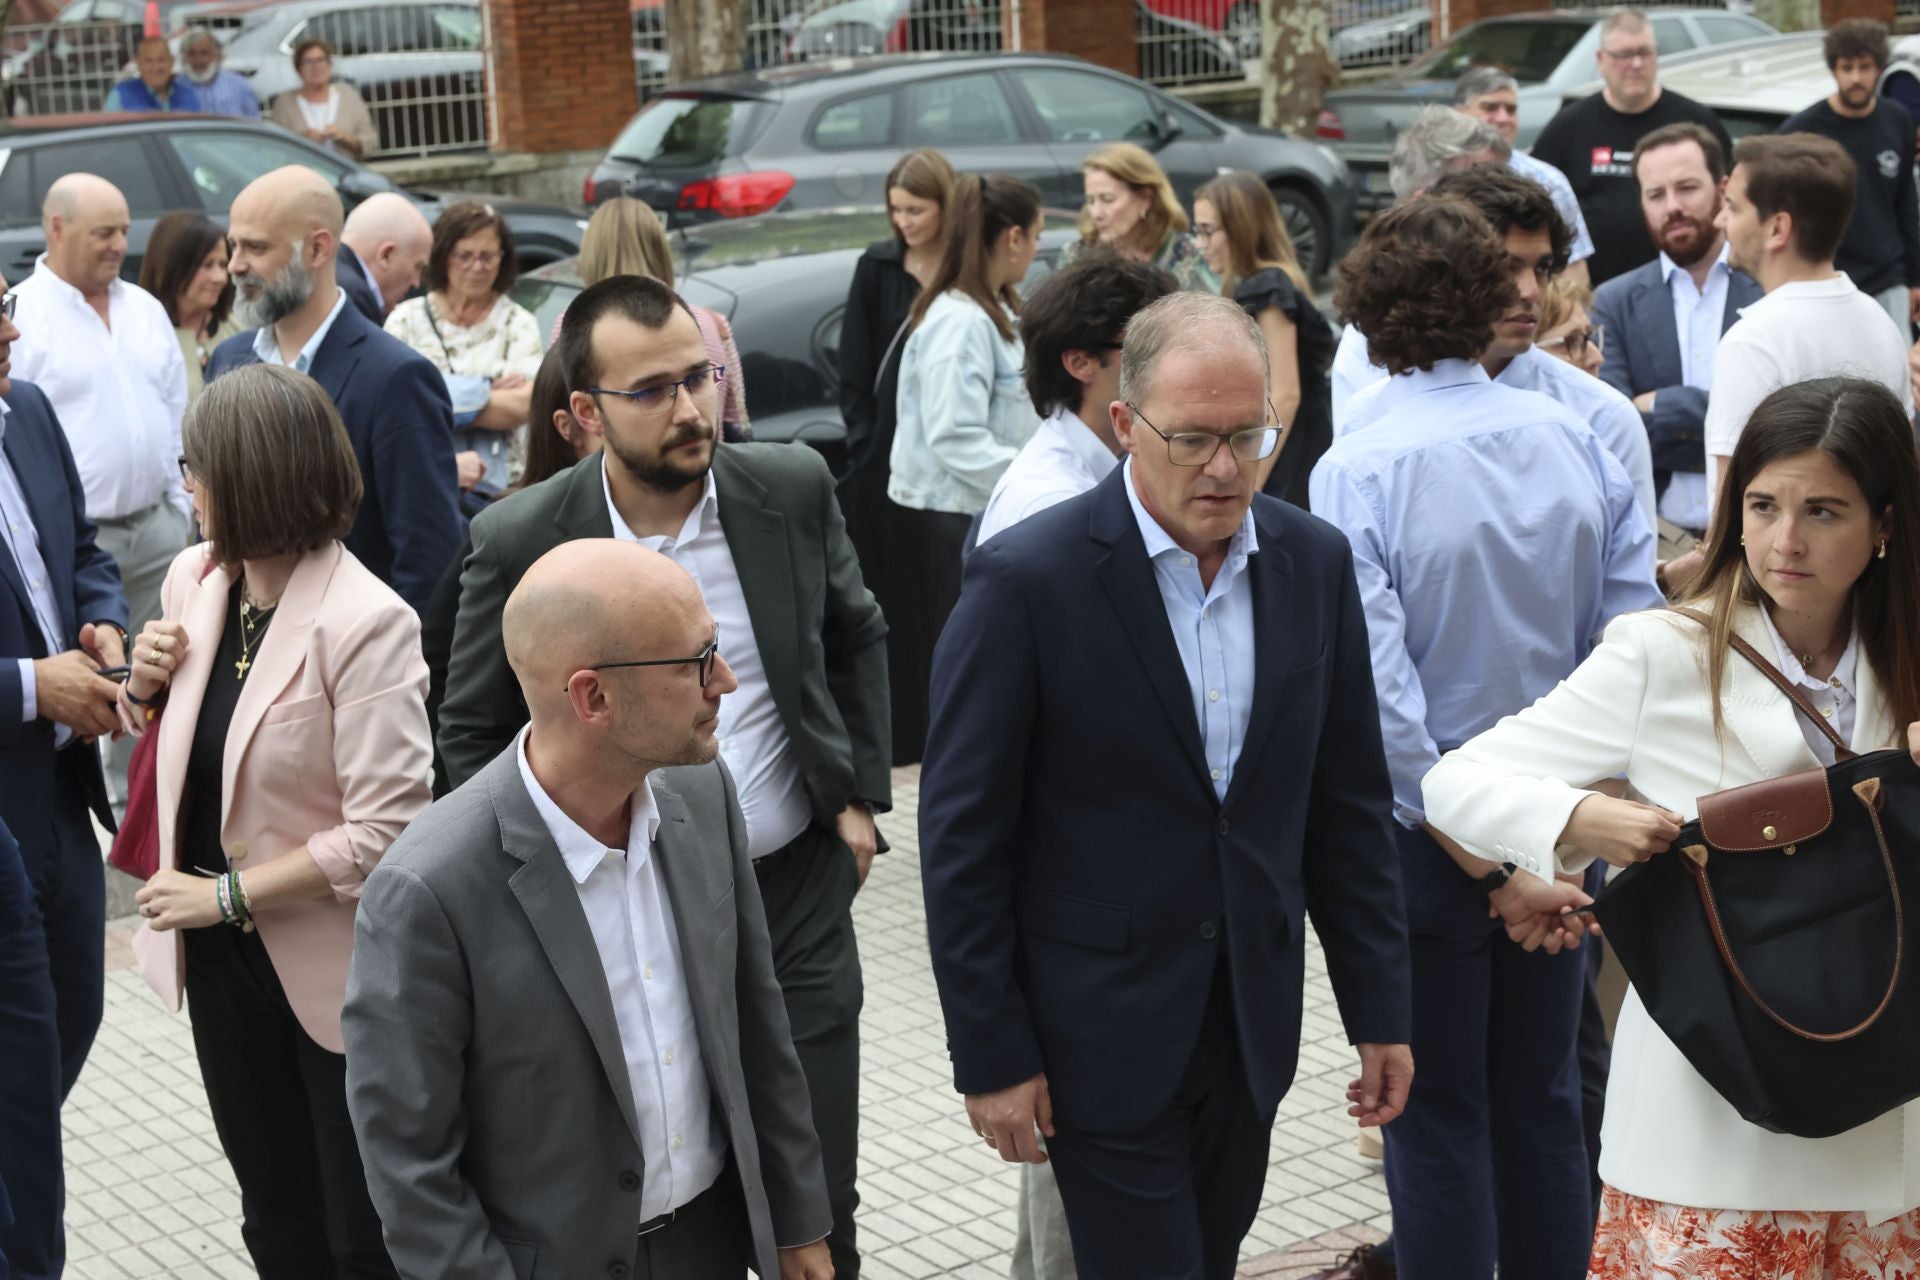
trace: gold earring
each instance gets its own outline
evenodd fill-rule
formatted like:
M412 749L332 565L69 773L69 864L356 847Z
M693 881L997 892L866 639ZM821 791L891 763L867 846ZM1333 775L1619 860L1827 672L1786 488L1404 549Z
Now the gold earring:
M1887 549L1888 543L1887 539L1882 538L1879 543L1876 555L1876 559L1885 559L1887 554Z
M1743 534L1739 541L1739 545L1743 547L1746 545L1746 540Z

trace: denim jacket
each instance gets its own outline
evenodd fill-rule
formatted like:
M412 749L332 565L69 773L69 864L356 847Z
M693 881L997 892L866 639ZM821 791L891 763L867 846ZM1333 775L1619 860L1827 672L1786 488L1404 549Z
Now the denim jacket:
M1040 424L1023 384L1023 348L1019 339L1003 340L987 312L963 292L951 291L934 300L919 326L907 338L901 359L897 405L898 423L892 449L888 495L895 503L914 509L971 515L983 509L998 478Z

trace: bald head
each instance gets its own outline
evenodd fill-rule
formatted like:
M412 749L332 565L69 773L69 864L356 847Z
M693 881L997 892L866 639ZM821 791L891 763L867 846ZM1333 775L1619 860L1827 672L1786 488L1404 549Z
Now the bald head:
M395 306L417 286L432 249L432 226L415 205L399 193L381 192L370 197L357 206L347 218L341 241L349 246L378 283L386 310Z
M55 274L90 297L104 291L118 274L126 253L130 216L124 195L111 183L93 174L73 173L58 178L49 189L43 205L43 227L47 240L48 264Z
M337 244L344 224L344 208L338 192L316 171L301 165L290 165L271 171L246 186L232 205L232 221L237 225L244 220L250 224L266 222L285 236L308 236L323 231Z

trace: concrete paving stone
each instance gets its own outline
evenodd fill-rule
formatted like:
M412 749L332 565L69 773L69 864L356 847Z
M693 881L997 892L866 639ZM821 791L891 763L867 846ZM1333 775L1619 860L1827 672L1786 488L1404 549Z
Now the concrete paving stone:
M938 1233L929 1233L909 1242L905 1246L908 1251L926 1259L935 1265L937 1274L946 1274L956 1267L975 1259L955 1248Z

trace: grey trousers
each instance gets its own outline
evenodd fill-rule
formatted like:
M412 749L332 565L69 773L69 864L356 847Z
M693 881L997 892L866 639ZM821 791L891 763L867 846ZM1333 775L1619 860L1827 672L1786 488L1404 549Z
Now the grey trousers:
M1051 1162L1043 1165L1021 1164L1017 1236L1010 1265L1009 1280L1074 1280L1077 1276L1064 1208Z
M160 591L169 567L191 537L191 521L164 500L124 518L96 518L98 543L118 564L129 607L128 619L129 643L145 624L161 618ZM130 734L117 742L101 739L110 795L118 812L126 801L126 773L135 740Z

